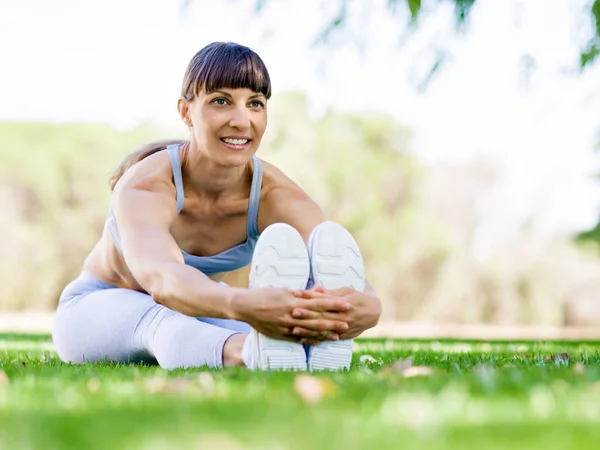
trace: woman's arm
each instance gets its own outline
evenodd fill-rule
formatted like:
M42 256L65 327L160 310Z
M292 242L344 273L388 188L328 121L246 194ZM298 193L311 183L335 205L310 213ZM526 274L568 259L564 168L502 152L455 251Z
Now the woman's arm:
M149 157L130 169L116 186L112 206L119 228L124 258L129 270L143 289L151 295L156 302L188 315L196 317L207 317L229 318L235 315L232 307L237 297L243 294L243 290L228 287L218 284L196 269L185 264L181 251L170 232L170 228L177 215L176 193L171 178L172 174L166 155L157 154Z
M367 329L377 325L381 312L381 303L370 283L366 280L364 292L357 292L349 288L343 288L338 290L326 291L317 287L316 291L304 291L300 296L305 299L313 301L317 299L336 297L343 300L352 306L346 312L330 312L316 311L312 308L312 304L308 302L293 311L293 317L306 320L314 320L318 318L343 321L349 324L349 330L340 335L341 338L348 338L357 336ZM326 220L325 215L320 207L305 193L298 186L291 182L287 182L278 187L271 189L265 199L266 206L259 217L259 226L265 227L273 223L282 222L297 228L307 244L312 231L317 225ZM311 330L301 326L295 330L297 335L304 338L322 339L332 337L333 333Z
M226 318L248 322L261 333L278 338L299 339L291 336L291 330L298 325L313 330L335 330L342 333L348 330L347 324L340 320L319 318L304 320L292 318L292 311L304 302L287 289L277 288L244 289L227 287L215 282L196 269L186 265L180 250L170 232L171 226L177 215L176 193L171 180L171 171L167 161L160 161L161 155L153 155L129 170L116 187L113 209L119 228L125 262L135 279L159 304L193 317L205 317ZM314 307L323 311L344 311L347 307L344 301L338 298L322 298L315 303Z

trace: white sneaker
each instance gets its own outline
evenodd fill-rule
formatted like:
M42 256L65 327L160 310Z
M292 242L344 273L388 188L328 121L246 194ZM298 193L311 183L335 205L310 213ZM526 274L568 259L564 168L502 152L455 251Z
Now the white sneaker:
M260 236L257 242L252 259L249 284L249 288L266 287L283 287L293 289L305 289L307 284L310 272L310 264L306 246L302 237L296 229L286 224L276 223L266 228ZM307 370L307 361L305 349L301 343L270 338L253 329L249 337L251 349L251 361L247 364L250 369L267 370Z
M337 223L328 221L318 225L311 235L308 249L311 266L311 278L314 283L328 290L344 287L350 287L357 291L364 291L365 282L364 263L358 245L350 233L343 227ZM308 366L309 371L332 370L349 370L352 358L352 351L353 339L335 341L324 341L309 349Z

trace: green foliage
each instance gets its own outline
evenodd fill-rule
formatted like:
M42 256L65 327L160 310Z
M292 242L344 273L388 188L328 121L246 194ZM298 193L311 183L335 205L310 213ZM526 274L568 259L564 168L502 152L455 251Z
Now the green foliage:
M2 257L0 261L0 309L13 308L48 308L54 305L62 288L80 269L86 254L96 242L102 230L110 196L108 185L109 175L125 153L155 136L158 131L147 125L128 132L118 132L106 125L82 124L55 125L46 123L0 123L0 141L3 147L0 156L0 199L2 203L2 217L0 229L4 237Z
M585 47L580 56L580 66L583 68L593 63L600 54L600 0L594 0L594 1L591 7L591 18L593 27L595 33Z
M484 322L558 325L599 323L600 312L587 304L597 285L598 262L583 260L571 244L523 234L485 261L476 261L471 253L479 221L476 205L481 203L481 196L494 186L495 168L484 162L473 162L463 166L426 169L411 152L412 131L385 115L365 112L359 115L330 111L320 119L309 116L307 98L298 92L278 95L271 100L269 126L258 156L273 163L308 192L323 209L328 218L346 225L357 239L365 259L367 274L384 304L384 319L463 323ZM53 309L63 287L77 275L85 258L101 236L110 198L107 182L111 171L131 149L156 138L180 137L178 133L145 127L122 133L103 125L0 124L0 142L5 143L0 154L0 233L2 237L0 267L0 309Z
M580 51L580 65L581 69L591 65L596 59L600 51L600 0L595 0L590 4L589 15L592 21L593 36ZM338 0L338 11L330 21L323 28L316 41L326 44L333 33L344 29L352 7L357 4L346 0ZM390 14L396 15L401 7L409 13L409 21L407 25L412 26L416 25L421 16L424 1L420 0L387 0L387 8ZM483 0L444 0L454 4L456 29L462 29L467 24L473 5ZM261 11L269 0L257 0L257 11ZM438 0L432 1L428 3L433 8L437 7L444 1ZM193 0L186 0L185 5Z
M351 372L323 374L313 377L291 373L253 372L242 369L207 370L192 369L167 372L155 366L105 364L73 365L61 363L52 349L49 336L33 339L28 336L0 335L0 375L6 375L0 382L0 447L13 450L30 449L99 449L116 448L139 449L187 448L205 449L392 449L405 448L432 449L505 449L594 448L600 438L599 415L600 346L596 343L468 342L440 341L357 340ZM395 361L412 359L416 367L428 367L432 373L410 378ZM306 388L300 390L302 377L323 393L311 402Z

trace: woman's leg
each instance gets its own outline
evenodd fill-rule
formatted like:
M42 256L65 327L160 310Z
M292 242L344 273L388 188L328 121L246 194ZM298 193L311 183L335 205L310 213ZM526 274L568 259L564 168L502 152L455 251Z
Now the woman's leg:
M131 290L115 288L98 280L91 275L84 273L66 288L57 310L53 335L54 343L60 358L64 361L77 363L103 361L136 362L155 359L164 369L201 366L220 367L223 363L223 348L227 340L238 332L202 322L157 304L149 295Z
M350 233L342 226L334 222L327 221L320 224L313 230L309 239L308 250L311 266L311 285L316 284L328 290L332 290L347 286L359 291L363 291L365 284L365 276L363 259L358 245ZM349 369L351 364L353 339L334 341L324 341L315 346L309 348L308 367L310 371Z

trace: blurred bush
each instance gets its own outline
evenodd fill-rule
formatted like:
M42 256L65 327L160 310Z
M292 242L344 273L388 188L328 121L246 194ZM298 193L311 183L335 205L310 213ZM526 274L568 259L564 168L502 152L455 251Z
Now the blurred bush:
M321 205L330 219L341 222L355 235L363 252L369 277L384 302L384 320L406 320L463 323L486 322L504 324L579 324L600 323L600 309L595 298L600 289L600 264L595 256L583 253L566 238L541 236L524 223L521 231L511 244L478 261L473 256L474 241L482 218L480 204L496 183L497 169L487 161L479 160L458 166L425 167L410 150L411 130L386 116L366 113L360 116L332 111L317 119L310 117L306 97L298 92L275 96L269 106L269 127L259 155L281 167ZM149 140L183 135L148 124L124 133L103 125L60 125L25 123L0 124L0 252L0 309L53 309L64 285L79 273L84 258L101 234L110 196L107 181L110 173L128 151Z

